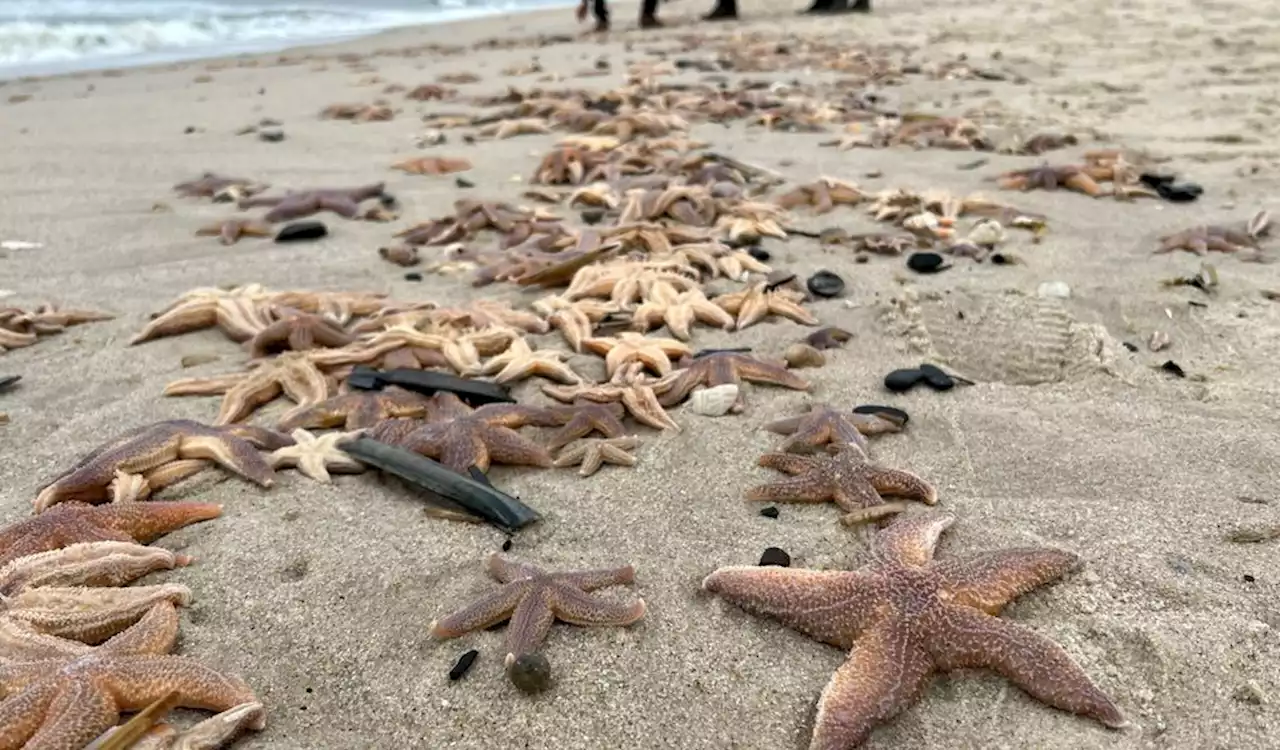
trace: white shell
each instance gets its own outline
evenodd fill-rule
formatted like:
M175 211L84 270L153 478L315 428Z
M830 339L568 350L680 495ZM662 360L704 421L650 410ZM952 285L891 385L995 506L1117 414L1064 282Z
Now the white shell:
M737 401L739 394L739 386L731 383L702 389L694 392L690 398L690 406L694 412L701 415L714 417L721 416L729 412Z
M928 211L909 217L902 222L902 226L910 231L924 230L925 231L935 231L939 226L938 216Z
M994 219L986 219L976 223L967 236L968 241L980 246L993 247L1006 241L1006 233L1002 225Z
M1037 295L1042 298L1054 298L1065 299L1071 297L1071 290L1069 286L1066 282L1058 281L1047 281L1041 283L1037 290Z

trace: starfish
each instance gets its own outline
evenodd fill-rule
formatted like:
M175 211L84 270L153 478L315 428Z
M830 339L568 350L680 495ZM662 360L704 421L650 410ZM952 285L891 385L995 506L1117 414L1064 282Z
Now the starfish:
M133 473L145 472L178 459L208 459L265 488L273 484L272 469L258 454L257 449L275 449L289 443L288 439L270 430L250 426L212 427L190 420L168 420L138 427L114 438L83 457L73 466L41 489L33 504L39 513L60 502L73 501L96 503L108 500L110 486L118 472Z
M509 349L520 336L517 332L509 328L493 326L478 330L463 331L452 327L439 328L432 332L424 332L407 323L396 323L360 343L366 357L373 351L383 355L400 348L427 350L439 352L447 364L459 374L471 373L479 369L481 356L495 356ZM333 362L333 358L323 358L322 361Z
M806 325L816 325L820 321L799 304L803 294L783 289L771 289L766 282L759 282L742 291L717 296L712 301L730 314L736 316L736 328L740 330L755 324L770 315L779 315Z
M74 657L52 651L44 658L11 662L0 667L0 690L6 697L0 704L0 747L53 748L81 748L117 723L121 711L139 711L171 691L177 691L177 705L221 711L256 700L250 688L241 678L225 676L189 658L167 655L177 641L178 617L172 603L159 603L139 621L91 652ZM251 727L261 729L265 720L261 716Z
M96 506L79 503L63 503L40 514L0 529L0 565L5 565L17 559L83 542L112 541L148 543L172 531L190 524L221 516L221 505L205 503L151 501L143 503L118 503Z
M584 384L569 389L543 385L543 393L563 403L574 403L585 401L601 404L620 403L632 417L643 424L662 430L680 431L679 427L666 412L655 393L654 386L643 374L644 363L636 362L619 370L608 383L591 385Z
M622 368L632 363L639 363L650 370L660 375L667 375L672 369L671 356L682 355L692 355L693 351L681 341L665 338L652 338L633 332L621 332L618 337L590 338L582 341L584 348L605 358L607 372L611 377Z
M422 157L403 160L392 164L390 168L414 175L446 175L470 170L472 166L471 162L464 158L438 157Z
M272 236L274 232L270 224L260 220L244 217L226 219L200 228L195 231L196 236L217 236L222 244L229 246L235 244L243 237L266 238Z
M280 318L260 331L247 343L252 357L259 358L284 350L303 351L315 348L338 348L352 343L357 339L331 318L294 309L285 308L277 312Z
M896 506L885 507L881 494L905 497L931 505L937 504L937 492L933 486L915 474L902 470L887 468L871 463L861 449L853 445L829 447L835 454L818 457L803 456L787 453L768 453L760 457L757 465L782 471L792 477L751 488L745 495L748 500L774 502L834 502L845 514L841 522L851 525L904 509Z
M341 450L339 446L359 433L347 432L331 432L318 437L303 429L296 429L291 433L295 444L278 449L271 454L270 461L273 468L295 467L304 475L318 482L330 483L330 473L361 473L366 469L364 465Z
M784 209L792 209L802 206L813 206L816 214L826 214L839 205L856 205L866 199L866 194L854 184L828 177L823 177L813 183L799 186L791 191L777 198L776 203Z
M90 586L97 587L122 586L152 572L186 566L192 561L191 557L160 548L124 541L79 542L62 548L31 554L13 560L0 569L0 595L7 597L27 589L43 587Z
M9 622L6 628L10 632L28 631L35 634L71 640L81 644L94 645L100 644L134 624L157 604L167 602L175 606L187 606L191 600L191 590L175 583L152 586L132 586L120 588L97 588L81 586L31 588L20 590L6 597L3 618ZM5 659L21 658L13 650L5 650Z
M372 427L382 421L393 418L426 416L434 402L428 397L393 385L377 391L355 390L335 396L293 414L278 424L278 429L283 430L330 428L342 425L347 432Z
M553 462L547 450L523 437L515 429L528 424L551 426L558 421L548 410L538 407L510 404L491 404L473 410L452 394L443 391L435 396L429 422L411 419L395 419L382 422L368 432L368 437L412 450L464 474L473 466L487 472L491 461L506 464L549 467Z
M1255 255L1259 249L1259 239L1268 231L1270 220L1268 212L1262 211L1256 214L1241 228L1219 225L1200 225L1159 238L1161 244L1155 253L1167 253L1176 250L1184 250L1200 255L1205 255L1209 251Z
M505 352L493 357L474 372L480 375L491 375L497 373L494 379L497 383L503 384L536 376L540 376L568 384L580 383L581 379L574 370L562 361L569 355L561 351L550 349L533 350L523 338L515 338Z
M693 359L684 369L676 371L657 383L654 388L663 406L671 406L682 402L699 386L712 387L728 384L741 385L743 381L760 384L776 385L796 390L806 391L810 389L811 384L780 365L760 360L752 356L735 352L714 352Z
M622 308L609 300L585 299L570 301L561 296L551 296L532 303L535 309L547 315L547 323L558 330L574 352L581 352L584 340L592 337L596 323L609 316L620 312Z
M359 204L366 200L383 197L385 188L384 182L353 188L311 190L272 197L260 196L241 200L238 205L242 210L262 206L274 207L262 217L267 222L274 223L304 218L326 210L348 219L355 219L359 214Z
M901 425L876 415L843 412L824 404L813 405L806 414L775 421L764 425L765 429L779 434L791 436L779 447L781 452L806 453L828 445L851 445L863 450L867 447L866 436L901 431Z
M546 444L548 449L554 451L593 432L598 432L608 438L615 438L623 435L625 431L621 419L625 412L624 407L618 402L596 403L580 398L574 401L572 405L561 407L551 407L550 411L564 418L563 425L547 438Z
M636 459L632 452L639 444L639 439L633 435L600 439L586 439L563 450L553 463L555 468L563 468L580 465L579 475L585 477L593 475L605 463L630 467L635 465Z
M630 565L618 568L551 573L526 563L521 564L494 553L488 560L488 572L503 586L470 605L430 624L428 630L433 637L440 639L454 638L510 619L505 638L505 664L508 668L521 656L535 652L543 642L555 619L581 626L628 626L643 618L646 608L642 599L629 602L613 602L588 595L592 591L609 586L629 584L634 581L634 568Z
M933 673L985 667L1004 676L1034 698L1053 707L1095 719L1111 729L1127 725L1120 711L1059 645L1028 628L997 618L1005 606L1016 598L1063 575L1079 563L1072 553L1046 548L1011 549L966 559L938 562L933 559L937 538L954 522L954 515L933 512L901 518L875 536L876 560L856 571L821 571L776 567L722 566L705 579L702 588L751 613L768 617L822 642L850 652L848 659L835 673L819 700L810 750L848 750L864 743L876 726L901 714L925 693Z
M246 341L273 322L268 304L273 295L262 286L254 284L229 289L201 288L190 291L164 310L154 316L152 321L129 342L133 345L158 338L180 334L216 326L234 341Z
M237 190L241 195L249 196L267 189L268 185L243 178L227 177L210 172L206 172L200 178L176 184L173 189L181 195L189 197L205 197L214 198L231 190Z
M306 409L329 398L330 383L307 353L287 352L271 359L259 360L250 363L248 371L236 372L212 377L179 379L168 384L163 392L165 396L200 396L223 395L223 400L215 423L219 425L231 424L249 417L257 408L274 400L282 393L297 404L297 410ZM289 418L293 412L288 412L285 418Z
M1007 172L999 176L997 181L1002 189L1019 190L1026 191L1036 189L1055 190L1060 186L1093 197L1101 195L1103 191L1101 187L1084 169L1074 166L1055 166L1043 165L1027 169Z
M653 285L643 303L636 308L632 315L633 327L642 333L664 324L675 338L687 342L691 337L691 326L696 321L731 331L735 323L734 318L723 309L706 298L701 289L695 288L680 292L667 283L658 283Z

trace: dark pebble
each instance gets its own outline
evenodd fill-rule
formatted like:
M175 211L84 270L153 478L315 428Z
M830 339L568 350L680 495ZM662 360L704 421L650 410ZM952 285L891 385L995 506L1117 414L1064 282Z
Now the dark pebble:
M449 679L452 681L457 681L467 674L476 660L479 654L478 650L472 649L462 654L449 672Z
M909 420L909 414L903 410L888 406L880 405L860 405L853 408L853 413L860 414L870 414L895 423L900 426L905 425Z
M759 511L760 515L768 518L775 519L779 517L779 511L777 507L773 506L768 506Z
M1162 186L1166 186L1171 184L1175 181L1175 176L1171 174L1162 174L1158 173L1144 172L1139 177L1139 181L1146 186L1153 189L1157 189Z
M1255 576L1250 574L1242 574L1242 581L1248 583L1254 583L1256 580Z
M470 188L474 188L475 184L467 179L460 177L455 178L455 183L456 187L465 189Z
M767 262L771 259L771 255L769 252L758 246L753 246L746 248L746 252L754 259L761 262Z
M184 134L192 134L196 133L198 129L194 126L187 126L184 130Z
M423 281L423 274L419 272L409 272L404 275L404 279L407 281L419 282Z
M581 218L584 223L588 225L594 225L600 223L605 217L605 209L593 208L595 209L587 209L581 212Z
M766 566L790 567L791 559L788 553L781 549L776 547L770 547L765 550L760 559L759 566Z
M524 693L532 694L544 691L550 686L552 677L550 664L546 657L539 653L529 653L521 656L515 660L507 670L508 677L515 686Z
M1203 188L1196 183L1176 183L1174 184L1161 185L1154 188L1158 195L1167 201L1177 203L1191 202L1197 200L1203 193Z
M852 333L836 327L825 327L812 333L805 337L805 342L817 349L824 350L840 347L852 338Z
M377 197L378 201L384 208L391 209L395 209L398 205L398 200L393 194L385 193Z
M922 364L919 369L925 383L930 387L938 391L944 391L952 389L955 385L955 380L946 372L935 366L927 364Z
M807 280L806 285L808 291L818 297L829 298L838 296L845 289L845 283L841 277L830 271L823 270L816 273Z
M0 392L2 392L9 389L16 384L22 379L22 375L10 375L6 376L0 376Z
M766 276L766 290L772 291L789 284L796 279L796 274L786 271L775 271Z
M1123 342L1123 346L1130 352L1138 352L1140 347L1130 342Z
M259 131L258 137L261 141L274 143L283 141L285 139L285 135L282 130L276 129L270 129Z
M1161 365L1161 369L1177 377L1182 378L1186 377L1185 371L1175 362L1171 360L1168 360Z
M324 238L328 233L326 226L318 221L299 221L285 225L277 234L274 241L278 243L285 243Z
M904 392L909 390L924 379L924 374L918 369L910 368L895 370L886 375L884 379L884 384L887 389L894 392Z
M989 258L990 262L995 265L1009 265L1010 261L1008 257L1001 253L994 253Z
M937 253L929 252L917 252L908 257L907 262L908 268L919 273L935 273L950 267L948 266L943 266L944 260L942 256Z
M503 552L507 552L511 550L513 546L513 541L510 537L504 540L501 548Z

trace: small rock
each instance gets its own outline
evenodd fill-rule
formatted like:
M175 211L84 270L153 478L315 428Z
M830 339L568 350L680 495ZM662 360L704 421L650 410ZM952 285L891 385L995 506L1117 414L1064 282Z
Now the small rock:
M423 275L419 272L407 272L403 277L406 281L417 282L423 281Z
M210 363L218 360L221 355L205 352L186 355L181 358L180 363L181 367L186 368L194 367Z
M760 515L767 518L775 519L779 517L779 511L777 507L773 506L767 506L759 511Z
M775 547L768 547L763 553L758 564L761 566L767 566L790 567L791 561L790 555L782 549Z
M950 267L943 265L944 261L943 257L937 253L929 252L917 252L908 257L907 262L908 268L918 273L926 274L938 272Z
M327 228L322 222L311 220L294 222L286 225L277 233L274 241L278 243L286 243L324 238L328 233Z
M1149 350L1153 352L1157 352L1169 347L1171 344L1171 339L1169 335L1161 331L1154 331L1149 338L1148 343Z
M539 653L529 653L521 656L513 661L507 668L507 673L510 680L518 689L527 694L534 694L544 691L551 685L552 677L550 664L546 657Z
M21 375L8 375L6 376L0 376L0 392L3 392L11 388L23 379Z
M605 209L597 208L583 210L580 215L583 222L588 225L594 225L599 223L605 218Z
M1254 705L1264 705L1268 703L1268 697L1262 688L1256 681L1248 680L1237 688L1233 693L1233 698L1238 701Z
M852 333L836 327L825 327L806 336L805 343L819 350L825 350L840 347L852 338Z
M736 403L739 396L739 388L736 384L728 383L695 391L690 398L690 406L694 412L701 415L715 417L722 416L730 411Z
M417 248L406 245L395 245L397 246L383 247L378 249L378 255L388 262L403 267L408 267L416 265L420 262L420 258Z
M784 357L788 367L794 369L823 367L826 363L824 354L816 348L804 343L792 344L785 352Z
M1186 378L1186 372L1176 362L1169 360L1160 365L1160 369L1173 375L1179 378Z
M456 187L463 189L475 188L475 183L461 177L455 177L455 183Z
M0 412L0 425L9 424L10 420L8 413L4 412Z
M841 294L845 287L845 283L843 279L833 272L822 270L807 279L806 286L810 293L823 298L832 298Z
M275 128L258 131L258 136L259 140L266 142L274 143L283 141L285 139L285 135L282 130Z
M770 261L771 255L765 250L758 245L756 246L747 247L746 251L752 258L763 263Z
M511 550L513 546L513 541L509 536L503 543L501 548L503 552L507 552Z
M1041 283L1037 289L1037 296L1043 298L1051 298L1066 299L1071 297L1071 290L1069 286L1066 282L1058 281L1047 281Z
M477 649L471 649L461 655L455 664L448 673L450 681L457 681L467 674L478 657L479 653Z

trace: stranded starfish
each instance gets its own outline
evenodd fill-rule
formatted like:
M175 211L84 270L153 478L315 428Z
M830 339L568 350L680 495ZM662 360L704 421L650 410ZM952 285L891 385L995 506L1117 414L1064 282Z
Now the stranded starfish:
M564 418L562 426L547 438L546 444L549 450L556 450L579 438L583 437L593 432L598 432L608 438L621 437L626 429L620 421L626 411L620 403L594 403L588 400L579 398L575 400L571 406L553 407L549 411Z
M429 422L411 419L397 419L384 421L368 431L368 437L408 449L437 460L442 464L464 474L473 466L487 472L491 461L507 464L549 467L553 461L545 448L521 436L515 429L528 424L551 426L559 422L548 410L538 407L510 404L492 404L472 410L451 393L440 393L435 396Z
M231 471L264 487L273 485L272 469L258 454L257 449L275 449L290 443L287 438L270 430L248 426L211 427L191 420L170 420L147 425L128 431L84 456L73 467L42 488L34 502L36 512L44 511L54 504L71 500L85 502L102 502L108 499L110 486L119 471L131 474L144 473L180 459L209 459ZM154 482L151 489L159 489Z
M131 586L118 588L68 587L31 588L6 597L3 618L9 622L5 629L11 632L27 631L39 635L61 638L89 645L99 644L134 624L157 604L167 602L175 606L187 606L191 599L191 592L185 585L163 584L152 586ZM17 653L7 649L4 655L6 659L19 658ZM24 655L35 656L29 650Z
M982 667L999 673L1044 704L1095 719L1112 729L1127 725L1120 711L1060 646L1028 628L997 618L1010 601L1059 577L1077 565L1078 557L1067 552L1042 548L1011 549L960 560L937 562L932 559L938 536L955 521L950 514L928 513L899 519L875 537L876 561L853 572L741 566L719 568L705 579L702 588L751 613L768 617L822 642L851 652L821 694L809 750L848 750L863 744L876 726L899 715L923 695L934 673Z
M11 662L0 667L0 692L7 696L0 704L0 748L81 748L115 725L121 712L141 710L173 690L177 692L177 705L221 711L256 699L245 681L219 673L189 658L166 655L175 645L179 619L172 603L160 603L134 625L87 654L72 657L52 651L46 658ZM261 716L252 728L261 729L265 720Z
M316 481L326 483L330 482L330 473L361 473L366 469L364 465L341 450L340 445L354 437L354 432L331 432L318 437L303 429L295 429L291 434L295 444L278 449L270 455L271 465L276 468L295 467L304 475Z
M148 543L172 531L190 524L221 516L221 505L205 503L151 501L143 503L116 503L99 507L78 503L63 503L40 514L0 529L0 565L6 565L16 559L84 542L111 541Z
M424 417L435 402L429 397L394 386L375 391L355 390L332 397L308 408L295 412L287 419L281 421L277 427L281 430L331 428L341 426L350 431L371 427L387 419L407 417Z
M586 439L562 451L553 464L557 469L580 465L579 475L585 477L593 475L605 463L630 467L635 465L636 459L632 452L639 444L639 439L634 436L622 436L605 439Z
M496 373L494 380L502 384L525 379L535 376L540 376L568 384L580 383L582 379L563 361L568 355L560 350L549 349L533 350L523 338L514 338L506 351L490 359L475 372L481 375L492 375Z
M933 506L937 501L937 492L933 486L913 473L872 464L861 448L851 445L829 447L834 455L809 457L786 453L769 453L760 457L758 465L779 470L793 477L758 486L747 491L745 496L748 500L775 502L833 502L846 514L841 520L847 524L854 524L884 515L883 511L899 510L903 508L879 508L885 504L880 494L907 497Z
M9 596L25 589L56 586L88 586L99 587L122 586L152 572L188 565L192 558L162 548L121 541L80 542L63 548L28 555L14 560L0 568L0 595Z
M698 287L682 292L678 291L668 283L658 282L653 285L645 299L632 314L633 326L637 331L645 332L664 324L675 338L687 342L691 337L691 327L695 321L730 331L735 325L734 318L721 307L709 301Z
M488 559L488 570L503 586L472 604L430 624L429 633L439 639L454 638L510 619L505 638L505 663L508 668L519 658L538 650L555 619L581 626L627 626L639 621L647 610L642 599L629 602L611 602L586 593L609 586L628 584L634 582L634 568L630 566L608 569L549 573L527 563L518 563L493 553Z
M273 236L273 229L269 223L251 218L242 217L226 219L216 223L204 226L196 230L196 236L217 236L222 244L230 246L237 243L242 237L264 238Z
M274 223L304 218L326 210L348 219L355 219L359 214L359 205L363 201L384 196L384 182L353 188L321 189L292 193L276 197L258 196L239 201L239 208L244 209L262 206L274 207L262 217L267 222Z
M355 341L356 337L344 329L340 324L325 316L285 308L277 311L278 319L257 333L248 343L251 356L259 358L285 350L302 351L318 348L336 348L345 346Z
M643 374L644 364L636 362L619 370L608 383L567 388L543 386L543 393L561 402L570 403L585 401L601 404L620 403L632 417L643 424L662 430L680 431L679 427L666 412L656 395L653 384Z
M669 357L679 355L692 355L693 351L683 342L673 339L648 337L632 332L622 332L616 337L589 338L582 342L584 348L605 358L607 372L611 377L625 366L634 363L640 363L646 368L660 375L666 375L671 372L672 365Z
M817 325L819 321L800 304L803 294L783 289L771 289L766 282L759 282L742 291L718 296L711 301L736 318L736 329L741 330L754 324L771 315L778 315L806 325Z
M175 335L217 326L233 341L246 341L272 323L269 302L274 295L261 286L254 284L229 289L201 288L189 291L164 310L154 316L153 320L129 342L133 345L157 338Z
M741 385L743 381L760 384L775 385L797 390L808 391L811 384L780 365L766 362L749 355L732 352L715 352L694 358L684 369L675 372L657 383L654 388L663 406L671 406L682 402L699 386L713 387L726 384Z
M1095 198L1103 193L1101 186L1082 168L1074 166L1055 166L1043 165L1027 169L1007 172L999 176L997 181L1002 189L1029 191L1034 189L1055 190L1060 186Z
M1200 255L1204 255L1211 251L1227 253L1240 253L1250 257L1259 251L1259 238L1265 235L1270 226L1270 217L1268 212L1260 211L1241 227L1235 227L1220 225L1200 225L1165 236L1160 239L1161 244L1155 253L1167 253L1176 250L1184 250Z
M901 431L901 426L893 421L874 415L839 411L825 404L813 405L807 413L765 424L764 428L775 433L790 436L780 447L780 452L807 453L827 445L852 445L865 450L868 442L864 436Z
M241 421L254 413L257 408L274 400L282 394L295 402L299 411L324 401L329 397L330 383L306 352L286 352L275 357L250 363L249 370L202 378L186 378L169 383L164 390L164 396L201 396L224 395L215 424L225 425ZM285 414L288 419L292 411Z

